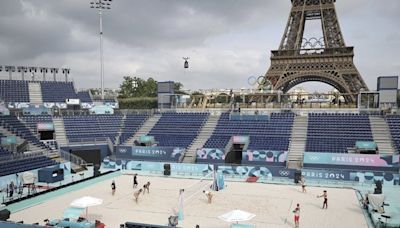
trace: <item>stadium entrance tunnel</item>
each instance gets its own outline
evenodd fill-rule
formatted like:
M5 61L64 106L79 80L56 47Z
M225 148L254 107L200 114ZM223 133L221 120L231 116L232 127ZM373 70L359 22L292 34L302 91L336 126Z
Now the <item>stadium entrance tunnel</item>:
M230 164L241 164L242 162L242 156L244 145L245 144L233 144L233 145L229 151L226 155L225 159L225 163Z
M357 97L349 91L343 82L341 82L339 78L334 74L330 74L310 75L305 74L301 75L295 74L293 75L289 75L283 78L279 81L277 83L274 87L275 90L279 90L283 92L283 94L287 94L289 90L300 84L308 82L320 82L329 85L338 90L341 95L342 93L344 98L347 103L354 103L357 101Z

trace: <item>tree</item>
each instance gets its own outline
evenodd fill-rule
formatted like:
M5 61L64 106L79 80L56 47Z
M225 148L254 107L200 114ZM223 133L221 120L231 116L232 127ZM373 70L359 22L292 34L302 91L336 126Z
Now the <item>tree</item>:
M119 98L126 98L147 97L157 97L157 81L150 77L146 80L136 77L124 76L124 80L120 86ZM174 86L175 93L180 94L186 94L180 91L180 90L183 86L181 82L176 82L175 81Z

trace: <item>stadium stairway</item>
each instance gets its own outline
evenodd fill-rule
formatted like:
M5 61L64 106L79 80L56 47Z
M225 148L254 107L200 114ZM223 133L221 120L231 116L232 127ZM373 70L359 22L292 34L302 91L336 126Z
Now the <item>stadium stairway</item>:
M206 123L203 126L199 132L198 136L196 138L189 147L184 156L183 161L185 163L195 163L196 159L196 153L197 149L202 148L203 146L210 137L214 131L218 123L218 121L220 117L220 115L212 115L210 114L208 118Z
M147 135L159 120L161 118L161 114L155 114L147 119L146 121L134 135L134 136L127 140L124 144L125 145L133 145L135 140L139 140L140 136L143 135Z
M59 117L53 117L53 121L55 130L55 137L59 146L59 147L67 145L68 143L65 130L63 118Z
M377 116L369 116L372 134L374 140L378 147L380 155L392 155L396 153L396 151L393 145L392 135L391 135L389 127L387 123L384 119L384 118Z
M1 126L0 127L0 134L2 134L4 136L16 136L17 145L21 145L22 143L27 142L27 141L19 136L16 135L9 131L5 128ZM31 145L28 141L28 147L32 147L30 148L34 150L39 150L40 148L32 144ZM26 148L26 150L29 150L29 148Z
M30 103L33 104L42 104L43 102L42 97L42 93L40 84L36 82L29 82L28 86L29 90L29 95Z
M119 129L116 136L115 143L117 145L121 144L120 143L122 133L124 128L125 128L126 116L127 115L123 115L121 121Z
M289 147L287 160L288 160L287 164L288 168L300 169L302 167L303 155L304 152L306 147L307 133L308 120L308 116L302 116L298 115L294 117L294 118L292 130L291 139Z

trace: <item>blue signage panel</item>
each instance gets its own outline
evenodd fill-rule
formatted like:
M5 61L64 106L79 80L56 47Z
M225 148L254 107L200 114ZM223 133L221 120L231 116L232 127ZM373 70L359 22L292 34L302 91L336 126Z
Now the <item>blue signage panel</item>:
M281 164L285 164L287 156L287 152L285 151L281 151L261 150L248 150L242 152L242 163L250 163L257 164L270 163Z
M307 179L318 179L337 180L342 180L346 181L350 180L350 173L349 171L331 170L320 170L306 169L302 169L302 175Z
M184 152L184 150L180 148L168 147L143 147L121 146L117 146L115 150L117 158L120 158L136 160L169 161L178 161L181 156Z
M225 157L224 153L222 149L208 148L197 149L196 160L196 162L203 163L224 163L225 161Z
M377 144L373 141L356 141L356 147L357 149L368 150L376 150L377 146Z
M16 136L8 136L6 137L2 137L1 140L1 145L9 145L16 144L17 138L16 140Z
M304 153L304 157L303 164L316 164L339 165L360 166L387 167L392 166L384 159L387 157L382 157L376 154L371 155L367 154L354 154L332 153L325 153L309 152Z

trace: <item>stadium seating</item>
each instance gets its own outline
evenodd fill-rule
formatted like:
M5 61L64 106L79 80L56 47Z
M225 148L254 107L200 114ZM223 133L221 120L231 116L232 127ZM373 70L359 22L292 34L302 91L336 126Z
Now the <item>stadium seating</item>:
M11 152L4 148L0 147L0 158L6 156L11 155Z
M24 139L37 146L44 148L46 148L46 146L41 142L39 140L32 132L29 128L25 126L25 124L20 121L17 117L13 116L0 116L0 125L7 129L9 131Z
M21 118L27 127L31 129L33 132L37 132L37 124L40 123L44 123L44 122L48 123L49 122L53 122L52 117L53 116L47 115L28 115L30 116L25 116L21 117Z
M49 158L44 156L38 156L34 157L31 157L17 160L13 160L5 162L0 163L0 176L3 176L12 174L26 171L40 168L57 164L58 163L54 161Z
M87 103L91 103L93 102L88 91L80 91L82 92L78 92L77 95L81 102Z
M386 117L386 120L388 124L392 137L394 143L397 150L398 151L400 151L400 116L398 115L390 115Z
M289 144L294 117L294 113L272 113L269 120L229 120L229 113L223 113L220 118L216 127L211 137L207 141L203 147L206 148L218 148L223 149L229 141L232 136L250 136L250 143L247 149L256 150L278 150L287 151Z
M23 103L24 102L29 103L30 100L29 95L29 88L28 83L27 81L13 80L0 80L0 99L4 101L5 102L19 102Z
M79 98L75 91L74 86L72 82L60 82L48 81L44 81L39 83L41 84L42 98L43 102L49 102L53 103L54 102L65 103L66 99L75 99Z
M197 136L200 130L203 125L207 120L209 113L163 113L161 117L154 127L153 127L148 135L153 136L158 143L158 146L167 146L176 147L187 148Z
M70 142L90 141L95 140L110 138L114 142L117 134L121 126L122 115L82 115L80 116L63 116L66 135Z
M309 114L308 123L308 127L306 147L306 152L317 152L340 153L347 153L347 149L355 146L356 141L373 141L373 138L368 115L358 114L328 114L313 113Z
M127 117L126 118L123 127L121 130L120 140L120 144L122 144L128 139L133 136L136 132L142 125L146 120L148 117L148 115L146 114L139 114L135 115L129 114L125 116Z

